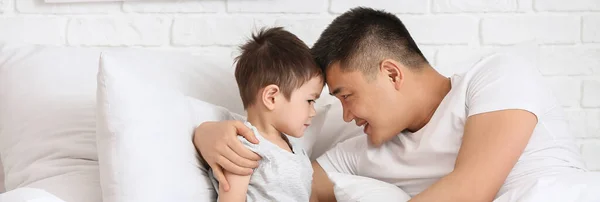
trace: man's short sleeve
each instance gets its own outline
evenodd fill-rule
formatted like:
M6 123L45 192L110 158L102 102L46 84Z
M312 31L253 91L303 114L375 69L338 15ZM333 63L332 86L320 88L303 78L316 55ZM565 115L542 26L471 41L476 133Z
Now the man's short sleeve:
M361 157L367 152L367 142L366 135L362 135L344 141L339 143L328 151L318 158L316 160L323 169L327 172L334 172L358 175L358 169Z
M507 54L497 54L485 58L472 68L477 68L471 73L466 75L470 80L467 88L466 99L467 115L470 116L482 113L508 109L519 109L528 111L539 117L543 113L548 109L556 105L555 98L549 90L544 87L544 83L541 75L533 64L531 64L518 57L512 57Z

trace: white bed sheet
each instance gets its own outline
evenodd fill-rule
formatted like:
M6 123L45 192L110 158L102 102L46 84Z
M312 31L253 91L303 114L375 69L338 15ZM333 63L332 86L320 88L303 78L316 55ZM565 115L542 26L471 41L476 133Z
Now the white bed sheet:
M0 193L3 193L5 191L4 178L3 166L0 158Z
M577 172L579 173L566 174L553 177L544 177L540 178L534 182L520 186L516 189L510 190L497 198L494 202L576 202L600 202L600 172Z
M43 190L34 188L18 188L8 192L0 194L0 202L66 202L57 197Z

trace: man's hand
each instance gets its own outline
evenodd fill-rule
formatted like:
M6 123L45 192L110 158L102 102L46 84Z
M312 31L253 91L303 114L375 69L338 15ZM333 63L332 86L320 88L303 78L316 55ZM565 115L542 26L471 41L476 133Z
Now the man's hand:
M251 142L257 144L258 141L253 132L240 121L222 121L220 122L204 122L195 129L193 140L194 145L199 152L201 156L212 169L215 176L219 182L222 189L228 192L230 187L223 173L223 169L231 173L239 175L251 175L252 169L257 167L260 156L248 149L241 143L237 137L238 134L242 136Z

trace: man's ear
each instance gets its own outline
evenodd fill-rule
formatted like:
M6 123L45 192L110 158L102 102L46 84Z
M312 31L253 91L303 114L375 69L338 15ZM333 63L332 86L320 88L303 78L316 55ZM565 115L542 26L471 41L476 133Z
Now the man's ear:
M261 99L261 100L267 109L272 110L275 108L276 99L280 93L281 93L279 87L276 85L272 84L267 86L266 86L262 92Z
M386 79L393 83L396 89L399 89L402 85L404 81L405 76L404 72L405 68L403 68L404 66L398 62L394 60L390 59L384 59L380 64L380 71L382 72Z

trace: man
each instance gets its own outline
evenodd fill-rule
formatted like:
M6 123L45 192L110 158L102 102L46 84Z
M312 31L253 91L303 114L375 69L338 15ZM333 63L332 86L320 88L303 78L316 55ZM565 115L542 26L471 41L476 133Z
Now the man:
M363 126L367 137L357 137L338 144L314 162L313 191L317 193L319 201L334 201L333 186L325 172L338 172L364 176L382 180L396 185L413 197L410 201L490 201L505 193L533 183L540 178L568 172L585 172L585 167L557 101L543 83L535 68L527 63L504 54L493 54L473 64L469 71L448 78L438 73L426 60L402 22L392 14L367 8L355 8L336 18L323 32L312 49L315 59L326 74L326 81L331 94L340 100L344 112L343 117L346 122L354 120L357 125ZM251 141L257 143L252 133L239 122L225 121L204 123L197 128L194 141L199 151L210 166L218 171L222 168L240 175L248 175L257 163L257 156L242 146L236 138L236 134L241 134ZM223 173L216 172L217 177L224 183Z

